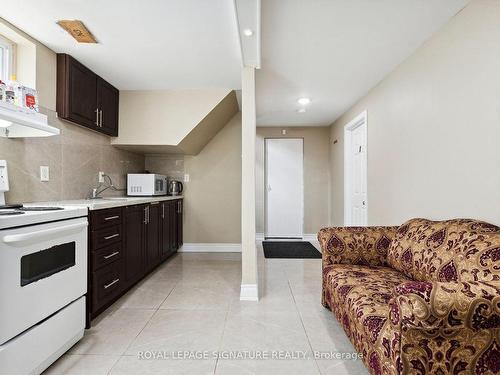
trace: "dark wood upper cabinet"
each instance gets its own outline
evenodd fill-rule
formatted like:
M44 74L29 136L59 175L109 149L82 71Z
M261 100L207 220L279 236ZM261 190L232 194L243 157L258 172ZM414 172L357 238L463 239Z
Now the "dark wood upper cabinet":
M61 118L111 136L118 136L118 121L119 91L113 86L94 73L69 55L65 54L57 54L57 108L58 116Z
M100 130L106 134L113 136L118 136L118 119L119 97L119 91L113 86L98 76L97 83L97 100L100 118Z

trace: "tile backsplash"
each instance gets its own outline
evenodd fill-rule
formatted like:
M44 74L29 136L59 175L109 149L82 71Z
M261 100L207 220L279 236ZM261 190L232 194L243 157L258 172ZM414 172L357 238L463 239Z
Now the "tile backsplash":
M122 188L126 188L126 173L143 172L145 165L145 156L118 149L110 145L109 137L99 134L76 125L59 120L55 112L41 108L41 111L49 116L49 124L60 129L62 133L58 136L39 138L8 139L0 137L0 159L7 160L9 174L10 190L6 195L7 203L45 201L86 198L97 183L97 177L98 171L103 171L111 177L115 186ZM50 180L46 182L40 182L40 166L50 166ZM126 191L116 192L106 191L110 195L125 195Z
M178 154L154 154L146 155L145 160L145 169L152 173L156 173L165 175L173 179L179 180L183 181L185 168L184 167L184 155Z

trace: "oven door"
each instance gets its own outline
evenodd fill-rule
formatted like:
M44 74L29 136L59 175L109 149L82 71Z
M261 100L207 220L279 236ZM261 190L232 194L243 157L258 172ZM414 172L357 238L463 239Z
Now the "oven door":
M87 218L73 219L0 231L0 345L51 315L86 293L87 285Z

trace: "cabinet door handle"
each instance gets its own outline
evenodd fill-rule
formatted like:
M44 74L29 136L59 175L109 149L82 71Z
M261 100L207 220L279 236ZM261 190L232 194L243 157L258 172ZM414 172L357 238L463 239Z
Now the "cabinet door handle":
M166 218L165 217L165 204L162 204L162 219Z
M106 289L110 287L118 282L119 282L120 279L118 278L114 280L111 283L104 285L104 289Z
M99 109L96 109L95 111L96 115L96 119L95 124L98 128L100 126L99 123Z
M144 224L147 224L147 213L148 207L145 207L144 210Z
M117 252L114 252L105 256L103 256L104 259L108 259L113 257L119 254L119 251L115 251Z
M118 214L117 216L105 217L104 219L105 221L117 219L119 218Z
M100 112L100 126L102 129L102 123L103 115L103 111L102 110L98 111Z
M106 236L103 238L106 240L108 240L119 236L119 234L112 234L114 235Z

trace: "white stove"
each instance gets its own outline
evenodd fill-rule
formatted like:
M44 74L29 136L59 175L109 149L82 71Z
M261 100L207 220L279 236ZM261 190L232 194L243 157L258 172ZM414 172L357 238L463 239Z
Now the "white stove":
M0 209L0 368L4 374L39 374L74 344L83 337L85 322L85 296L87 289L87 208L79 207L28 206Z
M14 205L15 208L4 208L0 207L0 229L12 228L40 223L67 219L76 217L87 216L88 211L86 207L70 206L65 206L61 207L55 206L42 206L26 204L21 207L16 207L19 205Z

